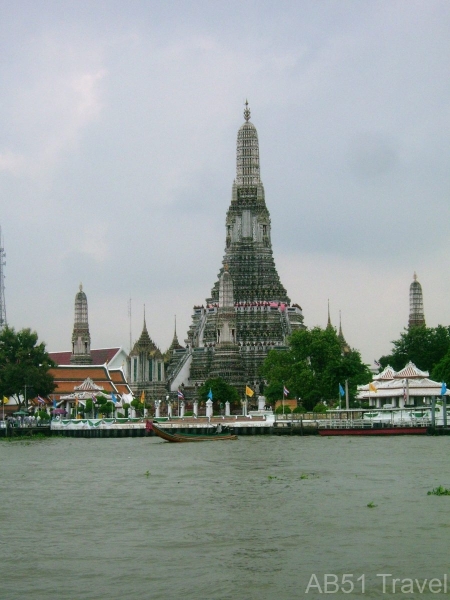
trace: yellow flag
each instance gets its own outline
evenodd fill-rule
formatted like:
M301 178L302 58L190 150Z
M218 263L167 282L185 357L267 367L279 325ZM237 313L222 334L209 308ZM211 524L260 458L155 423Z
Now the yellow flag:
M145 403L145 391L143 390L141 394L140 402L143 403Z
M373 383L369 383L369 389L371 392L375 392L375 393L377 392L377 388L376 387Z
M9 400L10 399L5 396L3 396L2 404L3 402L3 404L7 404Z
M252 397L254 395L254 391L248 386L246 386L246 388L245 392L247 396Z
M78 395L75 399L75 406L78 406Z

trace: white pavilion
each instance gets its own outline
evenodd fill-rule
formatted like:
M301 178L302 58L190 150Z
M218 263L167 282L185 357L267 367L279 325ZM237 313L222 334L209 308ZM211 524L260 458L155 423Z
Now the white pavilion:
M376 375L371 383L364 385L358 386L358 390L357 399L364 401L369 401L369 406L377 408L403 408L406 406L417 406L431 405L431 398L441 396L442 387L442 383L431 380L427 371L422 371L415 366L411 361L403 369L397 372L389 365L380 373ZM449 391L445 391L445 395L449 395Z

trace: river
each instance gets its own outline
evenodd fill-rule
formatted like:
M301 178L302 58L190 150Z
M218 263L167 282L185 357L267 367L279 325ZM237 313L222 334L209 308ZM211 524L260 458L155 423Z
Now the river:
M450 496L426 495L428 491L440 485L450 487L449 457L450 437L327 438L263 436L222 443L170 444L155 438L85 439L61 438L0 443L0 490L1 522L0 593L1 600L114 600L118 599L187 600L287 600L330 597L337 598L433 598L450 597L450 589L444 594L444 576L450 577L449 532L450 522ZM412 581L424 591L408 590L409 582L391 582L395 578Z

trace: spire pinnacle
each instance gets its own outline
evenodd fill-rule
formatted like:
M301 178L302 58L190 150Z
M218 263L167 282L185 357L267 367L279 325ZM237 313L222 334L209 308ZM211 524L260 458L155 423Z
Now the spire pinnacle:
M251 116L251 112L249 108L248 107L248 101L246 98L244 113L244 117L247 122L249 121Z
M408 323L408 328L419 326L425 326L425 320L423 302L423 296L422 287L419 281L418 281L416 272L414 272L413 281L410 286L410 311Z
M330 316L330 303L328 298L328 316L326 329L329 330L333 330L333 329Z
M255 186L261 183L260 177L259 154L259 146L257 130L253 124L249 122L250 118L250 110L248 106L248 101L246 101L244 113L245 121L241 126L238 132L237 141L237 168L235 181L237 186Z

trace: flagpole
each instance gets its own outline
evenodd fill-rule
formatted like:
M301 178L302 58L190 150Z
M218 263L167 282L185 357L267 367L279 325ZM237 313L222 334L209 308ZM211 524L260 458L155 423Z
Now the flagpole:
M442 387L441 388L441 395L443 411L443 426L446 430L447 426L447 412L446 391L446 384L443 383Z

